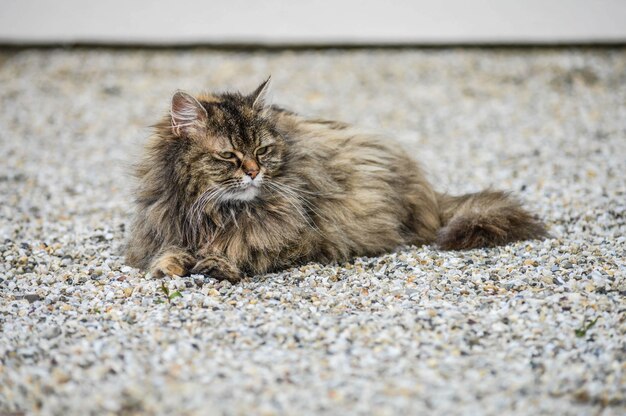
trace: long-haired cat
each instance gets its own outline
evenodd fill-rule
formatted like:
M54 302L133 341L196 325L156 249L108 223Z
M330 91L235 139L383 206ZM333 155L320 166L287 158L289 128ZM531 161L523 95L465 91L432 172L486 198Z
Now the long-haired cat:
M325 263L345 261L357 256L372 256L391 251L401 245L435 244L443 249L468 249L506 244L513 241L546 237L546 229L505 192L487 191L460 196L450 196L434 191L417 164L392 140L365 134L344 123L308 118L265 103L268 80L250 94L228 93L193 96L179 91L172 98L170 113L157 124L136 172L138 187L136 196L137 210L127 249L127 264L151 271L155 276L200 273L231 281L312 261Z

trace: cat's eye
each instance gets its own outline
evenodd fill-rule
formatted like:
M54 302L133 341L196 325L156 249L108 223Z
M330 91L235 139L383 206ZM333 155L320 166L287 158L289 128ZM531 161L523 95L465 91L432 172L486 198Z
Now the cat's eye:
M270 146L261 146L263 147L259 147L256 151L256 155L258 156L266 154L270 150Z
M236 156L234 153L230 152L223 152L219 153L219 155L221 158L228 159L232 159L236 157Z

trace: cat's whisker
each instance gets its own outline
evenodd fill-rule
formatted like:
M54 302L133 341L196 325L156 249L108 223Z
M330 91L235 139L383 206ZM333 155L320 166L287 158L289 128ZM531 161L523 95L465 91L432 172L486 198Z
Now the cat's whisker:
M196 242L199 236L199 230L206 225L202 223L202 216L206 211L207 206L214 200L219 199L220 195L226 191L222 188L210 188L201 194L192 205L186 215L187 229L188 240Z
M213 202L215 204L213 205L218 205L221 201L222 196L227 192L227 189L222 188L218 188L216 191L207 196L203 202L202 206L199 211L200 216L204 212L206 212L206 209L209 204Z
M285 190L280 188L278 185L268 182L269 187L275 191L280 195L282 195L285 201L291 205L295 210L304 220L310 227L321 235L324 235L307 213L302 211L302 208L297 206L293 199L298 200L298 197L294 197L286 192Z
M321 214L312 203L300 195L298 195L296 191L291 190L288 188L284 188L279 185L273 184L271 185L277 186L284 192L288 194L295 199L299 200L308 209L322 219L328 221L328 218Z
M201 194L193 203L189 209L186 214L186 219L188 223L193 221L192 220L194 216L195 218L195 213L201 201L205 196L207 193L211 192L211 188ZM191 226L192 232L196 230L192 227Z
M302 193L317 196L330 196L330 194L323 192L318 192L308 191L298 187L276 180L274 180L275 183L283 187L290 189L299 193Z
M319 213L314 204L303 196L299 194L299 190L286 187L285 187L281 184L279 185L283 191L287 192L295 198L299 199L304 204L312 211L317 214L320 218L327 220L327 218Z
M230 186L234 183L237 184L241 182L241 179L237 178L232 178L219 183L220 187L225 187Z
M239 229L239 224L238 224L233 208L229 209L231 217L237 229Z
M198 198L196 200L192 206L191 210L188 212L194 216L194 217L198 215L198 211L200 211L202 206L204 205L206 200L211 197L211 195L218 191L220 189L211 189L211 188L206 191Z

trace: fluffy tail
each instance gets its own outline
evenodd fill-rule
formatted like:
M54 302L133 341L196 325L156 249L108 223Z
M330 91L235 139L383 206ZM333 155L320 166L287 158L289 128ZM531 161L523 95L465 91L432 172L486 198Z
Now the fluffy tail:
M439 247L448 250L459 250L502 245L515 241L546 238L548 234L543 223L535 218L521 206L519 202L507 193L496 191L483 191L477 193L460 196L439 195L438 197L441 214L444 226L438 231L436 242Z

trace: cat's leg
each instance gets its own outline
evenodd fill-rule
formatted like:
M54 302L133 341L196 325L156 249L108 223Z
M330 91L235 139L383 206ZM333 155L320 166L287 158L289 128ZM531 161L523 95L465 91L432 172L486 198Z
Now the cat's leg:
M161 254L155 257L149 269L151 273L154 277L173 276L184 276L188 274L192 267L196 262L195 258L185 250L178 248L167 248L161 252Z
M234 283L239 281L244 277L243 274L236 265L225 257L214 253L210 253L201 257L192 269L191 273L205 274L219 280L227 280Z

